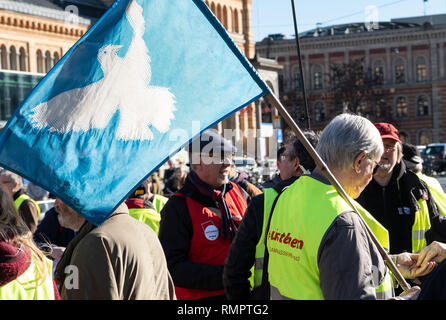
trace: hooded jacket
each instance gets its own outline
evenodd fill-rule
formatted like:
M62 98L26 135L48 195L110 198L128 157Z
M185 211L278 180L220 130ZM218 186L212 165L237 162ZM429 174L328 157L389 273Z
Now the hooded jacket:
M370 213L389 231L390 243L390 254L397 254L403 252L412 252L412 227L414 223L415 212L419 210L418 201L423 198L426 202L429 210L429 215L431 223L431 228L426 235L427 245L433 241L446 241L446 220L440 215L427 186L412 172L407 169L403 161L395 166L390 180L387 186L383 187L378 184L375 179L372 179L357 200L366 210Z

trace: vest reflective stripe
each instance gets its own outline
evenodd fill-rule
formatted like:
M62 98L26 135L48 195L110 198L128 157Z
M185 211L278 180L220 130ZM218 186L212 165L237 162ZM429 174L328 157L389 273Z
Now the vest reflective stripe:
M159 213L152 209L148 208L131 208L133 209L129 209L129 214L134 218L146 224L153 229L158 236L161 217Z
M37 209L38 215L39 218L40 214L40 208L36 201L35 202L32 198L25 194L21 194L16 200L14 200L15 205L17 210L19 210L20 207L25 200L29 200L33 202Z
M340 213L352 210L347 203L338 195L333 186L327 185L307 176L301 177L283 192L275 208L281 214L276 214L272 217L267 244L270 256L269 265L269 278L271 286L271 297L278 297L296 299L315 300L324 298L320 287L317 257L322 238L330 226ZM359 211L382 244L388 246L388 232L362 208L359 204L355 203ZM388 271L382 283L376 287L377 297L388 297L392 292L392 283ZM309 198L312 201L304 201Z
M52 278L52 261L46 259L46 268L47 274L45 280L42 284L38 285L40 280L37 278L39 274L37 266L33 260L25 272L15 280L8 283L0 288L0 300L55 300L54 289Z
M252 288L260 287L262 281L263 269L264 256L265 248L264 241L266 228L274 201L278 194L277 191L272 188L265 188L264 191L264 206L263 210L264 214L263 219L262 233L259 241L256 246L255 257L255 264L251 271L254 279L250 278Z
M432 177L430 177L421 173L416 174L420 179L426 183L437 206L440 212L443 216L446 216L446 195L441 185L438 180Z
M427 204L423 198L418 201L419 210L415 212L415 216L414 223L412 227L412 252L415 253L420 252L427 244L425 236L426 233L431 227L430 221Z
M158 213L160 213L165 204L168 200L168 198L157 194L155 194L153 198L152 204L154 205L155 209Z

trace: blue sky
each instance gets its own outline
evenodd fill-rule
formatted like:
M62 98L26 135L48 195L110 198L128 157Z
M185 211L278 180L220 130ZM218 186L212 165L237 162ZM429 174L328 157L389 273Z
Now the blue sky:
M426 3L421 0L330 0L295 0L295 6L299 32L315 28L316 23L322 23L323 26L353 22L364 22L373 11L366 11L367 6L375 6L379 21L388 21L392 18L408 17L424 15L439 14L446 13L446 0L428 0ZM260 41L269 34L274 33L282 33L289 37L294 34L293 19L291 5L291 0L252 0L252 28L255 41Z

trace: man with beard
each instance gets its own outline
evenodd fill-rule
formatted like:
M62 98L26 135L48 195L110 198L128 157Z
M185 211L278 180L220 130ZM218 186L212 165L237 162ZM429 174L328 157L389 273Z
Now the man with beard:
M379 131L383 140L384 152L380 160L378 169L372 180L356 200L369 212L389 231L390 243L390 253L394 254L402 252L419 252L427 245L433 241L444 241L446 234L446 220L440 215L427 186L413 172L406 170L406 166L402 160L402 144L398 135L398 131L391 123L375 123L376 127Z

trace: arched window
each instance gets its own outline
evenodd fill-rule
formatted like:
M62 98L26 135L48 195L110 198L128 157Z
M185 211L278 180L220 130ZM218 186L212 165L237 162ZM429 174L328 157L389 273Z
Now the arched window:
M429 131L427 130L423 130L419 131L417 139L417 144L422 145L426 145L431 143L431 136Z
M222 12L221 5L219 4L217 4L217 11L216 15L219 21L222 22Z
M377 60L373 62L373 75L375 84L377 84L379 85L384 83L384 62L381 60Z
M37 64L37 72L40 73L44 73L44 61L42 51L39 49L36 54Z
M323 88L323 78L322 67L319 65L314 65L312 68L312 79L313 89L317 90Z
M292 90L297 90L301 89L301 79L300 75L299 68L300 67L296 66L292 68L291 75Z
M14 46L11 46L10 51L10 55L9 53L10 59L10 70L18 70L18 57L16 49Z
M404 83L406 82L405 71L405 64L402 58L399 58L395 60L394 66L394 70L395 74L394 73L395 79L395 83L397 84Z
M234 9L233 14L233 31L237 33L241 32L240 31L239 26L239 19L238 10L236 9Z
M24 71L24 72L28 71L27 64L27 55L25 49L22 47L21 46L19 53L19 67L20 71Z
M384 118L388 117L388 107L386 101L386 99L382 98L378 100L375 105L375 114L376 118Z
M45 56L45 72L48 73L51 69L53 67L53 63L50 51L46 51Z
M427 69L426 58L423 56L418 56L415 61L416 75L416 82L422 82L427 80Z
M313 105L313 113L314 121L317 123L323 122L325 121L327 116L326 111L325 105L323 102L319 101Z
M227 7L225 6L223 6L223 11L222 22L224 26L227 30L229 29L228 22L228 18Z
M8 59L7 55L8 55L7 49L5 45L2 45L0 48L0 69L4 69L5 70L9 69L8 63Z
M409 116L408 115L408 105L406 97L400 96L396 98L396 116L400 118Z
M430 108L429 101L428 97L426 95L422 95L418 97L417 102L417 116L428 116L430 112Z
M54 65L57 64L57 63L60 59L59 54L58 52L54 52L53 55L54 59L53 59L54 61Z

